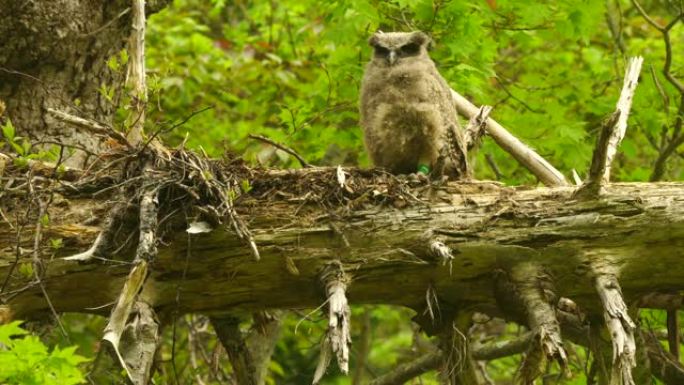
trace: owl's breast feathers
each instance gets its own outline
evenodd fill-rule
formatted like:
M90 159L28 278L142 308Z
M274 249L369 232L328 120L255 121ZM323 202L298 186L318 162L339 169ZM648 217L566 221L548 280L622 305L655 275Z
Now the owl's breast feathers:
M366 69L361 91L361 123L364 129L366 146L374 164L386 168L395 173L405 173L416 172L418 165L428 160L436 175L447 175L461 177L467 174L467 163L455 109L452 103L448 85L439 74L431 60L423 58L398 64L394 66L379 66L371 62Z

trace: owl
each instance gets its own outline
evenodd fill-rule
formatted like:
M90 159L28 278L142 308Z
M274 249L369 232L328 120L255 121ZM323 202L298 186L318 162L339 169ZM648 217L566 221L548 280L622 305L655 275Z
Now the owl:
M463 133L458 123L456 110L451 98L450 87L438 72L427 52L432 40L423 32L378 32L370 37L369 44L374 50L373 57L366 67L361 87L360 106L360 122L364 132L365 145L373 163L396 174L409 174L419 172L436 177L447 176L456 180L470 176Z

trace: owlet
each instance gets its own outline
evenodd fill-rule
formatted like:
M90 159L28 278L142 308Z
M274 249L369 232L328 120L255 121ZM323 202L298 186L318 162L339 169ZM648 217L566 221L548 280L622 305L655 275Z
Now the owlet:
M371 159L375 165L388 169L391 173L404 174L429 171L432 176L448 176L455 179L468 177L469 171L463 134L458 122L456 110L451 98L450 87L438 72L427 51L432 40L422 32L398 32L386 33L378 32L371 36L369 43L374 50L373 57L366 67L361 89L360 112L366 147Z

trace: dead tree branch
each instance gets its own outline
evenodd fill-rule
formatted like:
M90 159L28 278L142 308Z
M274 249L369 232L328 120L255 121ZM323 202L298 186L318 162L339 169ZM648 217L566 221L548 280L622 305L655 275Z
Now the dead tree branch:
M243 335L240 329L240 319L233 317L211 317L211 322L221 343L228 354L237 384L242 385L261 385L255 361Z
M349 351L351 343L350 330L350 323L351 313L346 296L346 291L349 278L342 269L342 265L338 262L327 265L322 271L320 280L325 289L327 300L329 322L328 325L328 331L321 344L321 355L314 375L313 384L318 384L324 374L334 352L339 368L342 373L347 374L349 369Z
M609 144L606 151L606 169L603 178L606 182L610 180L611 165L618 147L626 132L628 118L634 94L638 81L643 61L643 57L632 57L628 62L625 74L622 91L616 107L616 111L620 111L616 126L609 140Z
M371 385L387 385L402 384L407 382L412 379L429 371L438 369L444 361L444 353L440 351L435 351L424 355L412 361L397 366L394 370L379 377L368 384ZM479 361L488 361L522 353L528 349L535 337L535 333L526 333L515 339L476 346L472 349L472 358Z
M536 378L542 374L548 360L557 360L562 367L567 366L567 354L562 344L560 328L553 306L554 295L549 285L550 279L538 266L528 263L524 263L512 268L511 279L517 290L528 317L528 324L535 336L535 341L530 346L519 371L519 378L526 384L532 384Z
M579 198L595 198L600 195L604 185L604 177L608 168L608 148L610 145L610 140L617 128L617 123L620 116L619 110L612 114L609 118L605 119L601 126L599 136L593 154L588 177L579 187L575 196ZM578 175L576 181L581 181Z
M400 365L391 372L377 378L369 383L369 385L394 385L403 384L416 377L431 370L436 370L443 361L443 352L433 352L424 355L413 361Z
M662 34L662 38L665 46L665 57L662 72L666 79L675 89L679 94L680 103L676 113L675 121L672 125L672 132L669 136L666 129L663 131L661 145L658 147L659 155L655 162L653 171L650 177L651 181L660 181L665 173L665 165L670 156L676 153L677 149L684 141L684 133L682 130L684 123L684 83L680 80L676 78L672 72L673 52L672 42L670 32L679 21L684 20L684 11L680 9L680 13L667 24L663 26L648 14L638 0L632 0L632 3L644 20ZM654 75L653 78L657 88L664 102L665 111L669 110L669 97Z
M271 145L295 157L300 164L304 168L314 167L306 161L302 156L292 149L282 144L276 142L271 139L261 135L249 134L248 137L253 139L258 140Z
M656 337L652 333L646 332L641 332L641 337L648 355L652 374L667 385L675 385L684 383L684 368L678 360L666 352Z
M613 346L613 358L611 374L611 383L627 385L635 385L631 370L636 366L636 352L635 335L636 325L629 315L615 271L610 266L595 266L595 286L604 308L604 319L610 334Z
M131 88L131 113L127 121L128 131L127 136L128 140L135 145L141 144L143 140L145 117L145 109L147 102L147 92L145 76L145 30L146 26L145 5L145 0L133 0L132 9L132 31L128 43L129 58L127 70L127 83Z
M562 173L555 168L538 154L515 137L502 126L491 118L487 118L486 123L486 131L495 141L501 147L515 158L518 162L529 170L543 183L548 186L561 186L568 185ZM473 104L464 97L451 89L452 98L457 108L458 112L470 119L476 116L480 110Z
M643 59L642 57L635 57L630 59L626 69L622 90L615 111L602 125L595 149L593 155L588 178L578 190L574 196L584 198L596 198L601 192L605 184L609 182L610 178L611 165L617 151L617 149L625 134L627 126L627 121L631 107L632 101L637 84Z

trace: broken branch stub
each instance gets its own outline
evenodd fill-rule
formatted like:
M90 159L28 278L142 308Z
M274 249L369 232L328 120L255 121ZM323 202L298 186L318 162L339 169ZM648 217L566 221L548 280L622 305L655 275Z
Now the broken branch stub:
M350 280L348 276L346 275L340 262L335 262L325 266L322 271L320 277L321 282L324 286L327 298L329 319L328 330L321 344L321 355L314 376L313 384L317 384L322 377L331 359L332 353L335 354L339 368L342 373L347 374L349 369L349 352L351 344L350 329L350 320L351 314L346 295L346 287Z
M621 94L616 106L616 111L621 112L616 124L616 128L610 137L608 146L606 152L606 167L603 176L604 182L608 182L610 178L611 166L614 157L617 151L618 146L625 135L627 126L627 122L635 90L637 85L640 72L643 61L643 57L638 56L630 58L626 69Z
M602 302L604 319L611 338L613 350L613 360L611 374L611 385L635 385L632 373L632 368L636 367L636 354L635 333L636 325L628 314L628 309L624 301L616 272L611 268L593 266L595 275L595 287Z
M156 234L158 219L158 191L153 179L150 180L151 187L143 193L140 201L139 230L139 241L133 267L129 274L115 306L112 311L102 339L106 344L119 365L126 373L129 380L135 383L134 373L132 373L121 353L119 344L129 318L130 314L148 276L148 264L153 261L157 254L156 239ZM144 173L148 174L151 169L151 163L146 163Z
M622 90L614 113L602 123L601 130L593 154L588 178L576 192L573 197L580 198L596 198L602 193L604 185L609 182L612 161L617 151L618 146L626 133L627 121L631 107L632 101L638 82L639 75L643 61L643 57L631 57L626 68Z
M532 384L535 378L542 374L548 359L556 359L563 369L567 363L567 354L562 344L561 331L555 310L552 304L554 295L549 286L551 280L539 266L531 263L523 263L513 267L511 274L512 282L515 286L528 318L529 327L536 336L536 340L531 344L526 356L521 365L518 375L521 382L525 384Z
M621 114L620 110L617 110L602 123L601 130L594 150L590 167L589 175L585 182L578 188L574 195L575 198L594 198L599 196L602 192L606 181L604 177L608 164L607 152L610 145L610 140L613 136L617 128L617 123Z
M447 263L451 263L454 259L451 248L441 241L437 240L430 241L429 248L430 252L440 261L442 265L446 265Z
M465 129L465 141L466 147L469 151L479 146L483 136L485 135L487 126L487 120L493 108L494 107L485 105L479 108L478 113L470 118Z

